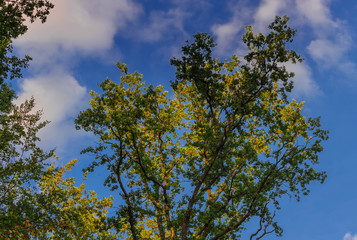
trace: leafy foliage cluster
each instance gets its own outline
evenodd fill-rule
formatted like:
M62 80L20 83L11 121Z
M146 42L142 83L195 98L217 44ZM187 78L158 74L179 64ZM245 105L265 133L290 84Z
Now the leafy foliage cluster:
M13 49L12 40L24 34L29 28L24 24L28 18L31 23L38 19L45 23L50 10L55 6L47 0L2 0L0 3L0 67L0 112L9 111L11 101L15 96L14 92L6 81L7 79L22 78L21 69L28 67L28 62L32 59L28 56L26 56L22 59L12 55Z
M125 64L117 64L123 75L118 84L108 79L100 83L103 93L92 92L91 107L80 113L75 122L78 129L83 129L98 136L98 145L86 148L83 153L94 153L96 160L86 169L93 172L97 166L104 165L110 171L104 184L114 191L119 191L122 201L116 215L110 219L124 239L239 239L248 222L257 222L257 230L251 233L250 239L259 239L272 232L281 237L282 230L274 219L281 197L288 195L299 200L300 194L308 194L308 184L312 181L323 182L326 176L324 172L317 172L313 167L318 161L318 153L322 151L321 141L326 140L328 132L321 129L319 119L307 118L302 114L303 103L288 99L287 94L294 87L290 79L294 75L285 69L284 63L302 61L299 55L287 48L295 33L287 24L288 17L277 17L269 27L271 31L266 35L253 33L252 27L248 27L243 39L250 52L241 60L234 54L231 60L221 61L211 56L215 41L207 34L196 34L194 42L182 47L183 57L171 59L171 64L176 67L176 80L172 82L173 97L161 87L145 86L140 73L129 73Z
M23 34L27 31L26 20L32 22L39 18L44 23L53 4L46 0L6 0L0 2L0 239L115 239L116 235L104 225L107 208L111 208L112 198L97 199L97 194L92 191L86 192L83 184L76 188L74 178L64 178L65 172L71 169L76 161L72 161L64 167L57 167L57 160L53 157L53 163L50 162L54 151L44 152L38 145L38 131L47 125L47 121L41 122L41 111L34 112L34 99L29 100L17 107L12 101L17 97L11 86L10 81L22 77L21 71L28 66L29 55L22 59L12 55L12 40Z

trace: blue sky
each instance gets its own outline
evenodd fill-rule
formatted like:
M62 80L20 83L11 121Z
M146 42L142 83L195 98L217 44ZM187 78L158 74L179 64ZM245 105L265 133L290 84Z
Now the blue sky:
M108 77L116 81L119 77L119 72L114 65L117 60L127 63L130 71L136 70L144 74L144 80L155 85L161 84L169 91L169 81L174 79L174 69L169 63L169 59L174 56L179 56L181 46L197 32L210 32L218 44L215 53L218 58L229 58L233 53L242 56L246 51L240 39L246 25L253 25L256 31L266 32L266 26L278 15L289 15L290 25L298 30L292 47L305 58L304 63L297 65L287 65L288 69L296 73L294 80L295 88L290 97L306 101L305 114L312 116L321 116L323 127L331 132L329 141L324 144L325 149L320 156L320 165L316 168L327 171L328 177L324 185L316 184L311 185L311 194L298 203L294 200L284 199L279 219L285 231L282 239L297 240L305 239L324 240L357 240L357 145L356 141L357 131L357 50L354 43L357 37L357 2L350 0L341 1L335 0L180 0L53 0L55 8L44 25L37 23L31 25L28 33L15 41L16 51L20 54L28 54L33 57L30 68L26 71L24 79L14 83L19 95L19 102L31 96L35 97L38 109L44 109L44 118L53 122L41 134L44 148L57 147L57 153L65 161L79 157L78 170L74 170L74 175L80 176L80 169L88 164L88 156L80 156L79 151L94 140L89 134L74 130L73 120L80 111L88 107L90 89L98 90L97 84ZM87 186L104 194L98 181L90 181ZM265 239L276 239L272 236Z

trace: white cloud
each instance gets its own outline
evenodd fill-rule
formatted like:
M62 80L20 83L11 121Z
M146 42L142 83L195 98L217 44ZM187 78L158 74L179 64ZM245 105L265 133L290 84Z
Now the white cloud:
M228 22L221 24L216 24L212 25L211 30L217 38L218 48L218 52L225 55L227 51L232 49L233 45L237 46L241 39L240 35L243 29L247 25L254 25L254 32L265 32L268 25L274 20L275 16L280 14L289 4L290 0L262 0L259 6L255 9L247 5L243 2L239 2L238 5L235 1L234 4L230 3L228 7L232 10L232 17Z
M307 48L310 54L315 61L322 63L324 67L328 67L329 68L338 66L344 64L348 62L346 55L350 49L352 45L352 40L350 35L344 32L335 32L334 37L317 39L310 42Z
M212 33L215 35L217 44L216 50L218 54L225 55L231 55L239 50L242 46L241 35L245 26L249 23L249 19L251 18L252 13L252 9L240 3L238 8L236 4L228 7L232 10L232 17L228 22L219 24L212 24L211 29Z
M335 63L341 56L342 53L346 51L346 47L337 43L330 41L332 40L326 39L318 39L311 41L311 42L307 48L310 54L315 60L324 62L327 64L331 65Z
M350 234L352 233L346 233L344 236L343 240L357 240L357 234L355 235Z
M294 83L294 87L292 91L293 96L298 97L302 96L305 97L319 96L322 93L315 81L313 80L312 75L311 68L310 70L309 66L304 63L295 63L297 64L290 63L286 63L284 64L288 72L294 72L295 74L294 78L292 79Z
M284 9L289 5L289 0L263 0L259 6L254 16L255 23L254 24L256 31L261 32L265 32L267 28L267 25L271 23L275 18L275 16L280 15L280 12Z
M76 133L74 128L73 117L84 107L84 103L88 102L86 98L87 89L79 84L71 75L59 71L50 73L51 74L37 76L33 78L24 79L21 85L21 90L19 94L19 98L15 102L19 104L34 96L35 98L35 110L43 110L43 120L48 120L52 122L40 132L40 137L44 146L47 148L59 147L61 149L67 144L70 139L83 134L81 133Z
M179 8L174 8L167 11L155 11L151 12L148 20L148 24L135 30L135 34L141 38L138 40L149 42L156 42L161 40L164 38L168 38L169 35L173 36L176 32L186 35L183 25L184 20L187 16L187 14Z
M349 78L354 76L357 72L356 64L349 60L348 53L353 45L352 37L345 22L337 19L333 19L328 5L331 0L296 0L296 7L299 13L305 20L313 30L315 39L313 39L307 47L308 52L318 65L325 69L338 70L344 74L344 76Z
M46 53L58 50L63 51L76 51L88 53L110 48L112 46L114 36L118 28L124 27L128 21L134 20L140 12L141 7L128 0L106 0L105 2L94 0L54 0L55 6L46 23L42 24L38 22L31 24L28 32L23 36L16 40L15 45L21 48L37 48L46 49Z
M237 43L239 39L237 34L241 31L244 26L242 21L235 15L230 22L223 24L217 24L213 25L211 29L213 33L217 38L216 43L217 41L217 51L221 54L225 54L225 52L231 48L232 44Z
M311 23L315 25L328 24L333 24L331 17L330 11L327 5L330 1L331 0L296 0L296 6L299 13L308 19L309 23Z
M141 13L141 6L129 0L108 0L104 1L92 0L54 0L55 7L51 12L45 24L42 24L38 21L29 25L29 29L26 34L15 40L14 45L21 54L29 54L33 59L31 65L32 69L42 71L50 66L61 65L68 67L81 56L86 55L101 57L105 60L112 57L105 56L114 54L108 51L113 47L115 35L128 24L136 19Z
M336 21L329 25L327 21L324 27L329 29L325 31L323 33L319 32L320 37L316 39L311 41L307 48L309 54L324 70L329 69L336 71L337 70L341 72L345 77L350 78L355 78L357 71L357 67L355 63L349 59L348 54L353 46L353 42L352 37L348 31L344 23L340 21Z
M44 109L44 119L49 120L56 123L64 120L68 117L76 113L77 108L81 106L81 103L87 92L86 88L79 85L77 81L71 75L60 72L53 72L50 74L37 76L34 78L27 78L22 81L20 94L18 101L22 102L26 99L28 99L32 96L35 96L37 109Z

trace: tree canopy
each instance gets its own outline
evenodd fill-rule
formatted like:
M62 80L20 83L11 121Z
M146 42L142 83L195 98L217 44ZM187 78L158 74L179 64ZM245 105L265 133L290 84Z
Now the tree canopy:
M46 0L6 0L0 2L0 239L116 239L115 233L105 225L107 209L111 207L112 197L100 199L94 191L86 191L84 183L76 187L74 178L65 178L64 174L74 166L75 160L71 161L63 167L59 167L53 151L45 151L39 147L39 141L38 132L50 122L41 120L42 111L34 111L34 98L29 99L17 107L13 102L16 95L11 87L10 80L23 77L21 71L28 66L28 62L31 58L27 56L23 59L13 55L12 40L23 34L27 31L26 21L32 22L39 18L44 23L53 4Z
M54 154L53 151L45 152L38 145L39 139L37 135L39 130L46 126L48 122L40 122L41 116L41 111L33 113L34 98L18 106L13 105L10 114L4 115L3 119L6 123L6 128L3 128L1 139L0 164L0 239L23 239L27 238L42 239L116 239L111 230L104 226L107 208L111 207L112 197L99 199L94 191L85 191L85 185L75 186L75 178L64 178L64 174L74 166L75 160L71 161L64 167L58 167L58 162L55 157L51 165L51 159Z
M14 91L11 88L6 80L11 80L15 78L21 78L22 76L21 70L28 67L28 62L32 59L28 56L26 56L22 59L16 56L12 55L13 50L12 41L21 35L23 35L28 29L25 21L33 22L37 19L39 19L43 22L45 22L50 11L54 6L50 1L46 0L2 0L0 3L0 101L0 112L10 109L10 102L14 99L15 95Z
M295 75L286 70L283 63L303 61L295 51L287 49L296 31L287 26L288 17L277 17L269 27L270 31L267 35L253 33L252 27L248 27L243 39L249 50L243 60L234 54L230 60L222 61L212 56L215 45L213 38L206 33L195 34L193 43L187 43L182 49L182 57L172 59L171 64L176 67L176 78L171 84L173 94L163 90L162 86L145 85L142 75L137 72L129 73L127 66L122 63L116 64L123 75L118 83L106 79L100 85L102 93L92 92L91 107L80 113L75 122L77 128L94 133L98 138L98 143L83 150L83 153L92 153L96 158L86 170L93 171L100 165L107 166L108 174L104 184L120 194L121 202L115 215L109 220L124 239L240 239L243 233L257 240L272 232L281 237L282 231L275 218L281 197L288 196L298 199L309 193L308 184L313 181L323 182L327 174L315 170L314 165L318 163L318 153L323 150L321 142L328 138L328 132L321 129L319 118L304 117L303 112L303 102L289 99L287 95L294 87L291 78ZM251 225L256 223L256 228L252 230Z

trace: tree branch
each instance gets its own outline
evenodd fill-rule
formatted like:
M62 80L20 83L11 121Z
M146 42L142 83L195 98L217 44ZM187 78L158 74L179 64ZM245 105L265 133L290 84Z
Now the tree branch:
M120 150L121 148L119 159L119 163L117 164L116 173L119 185L125 197L125 201L127 205L127 211L129 218L130 229L134 240L139 240L137 233L136 226L136 221L134 216L133 209L130 199L130 197L125 188L122 182L120 175L121 175L120 170L120 166L122 165L124 157L122 149L123 149L122 142L120 142Z

